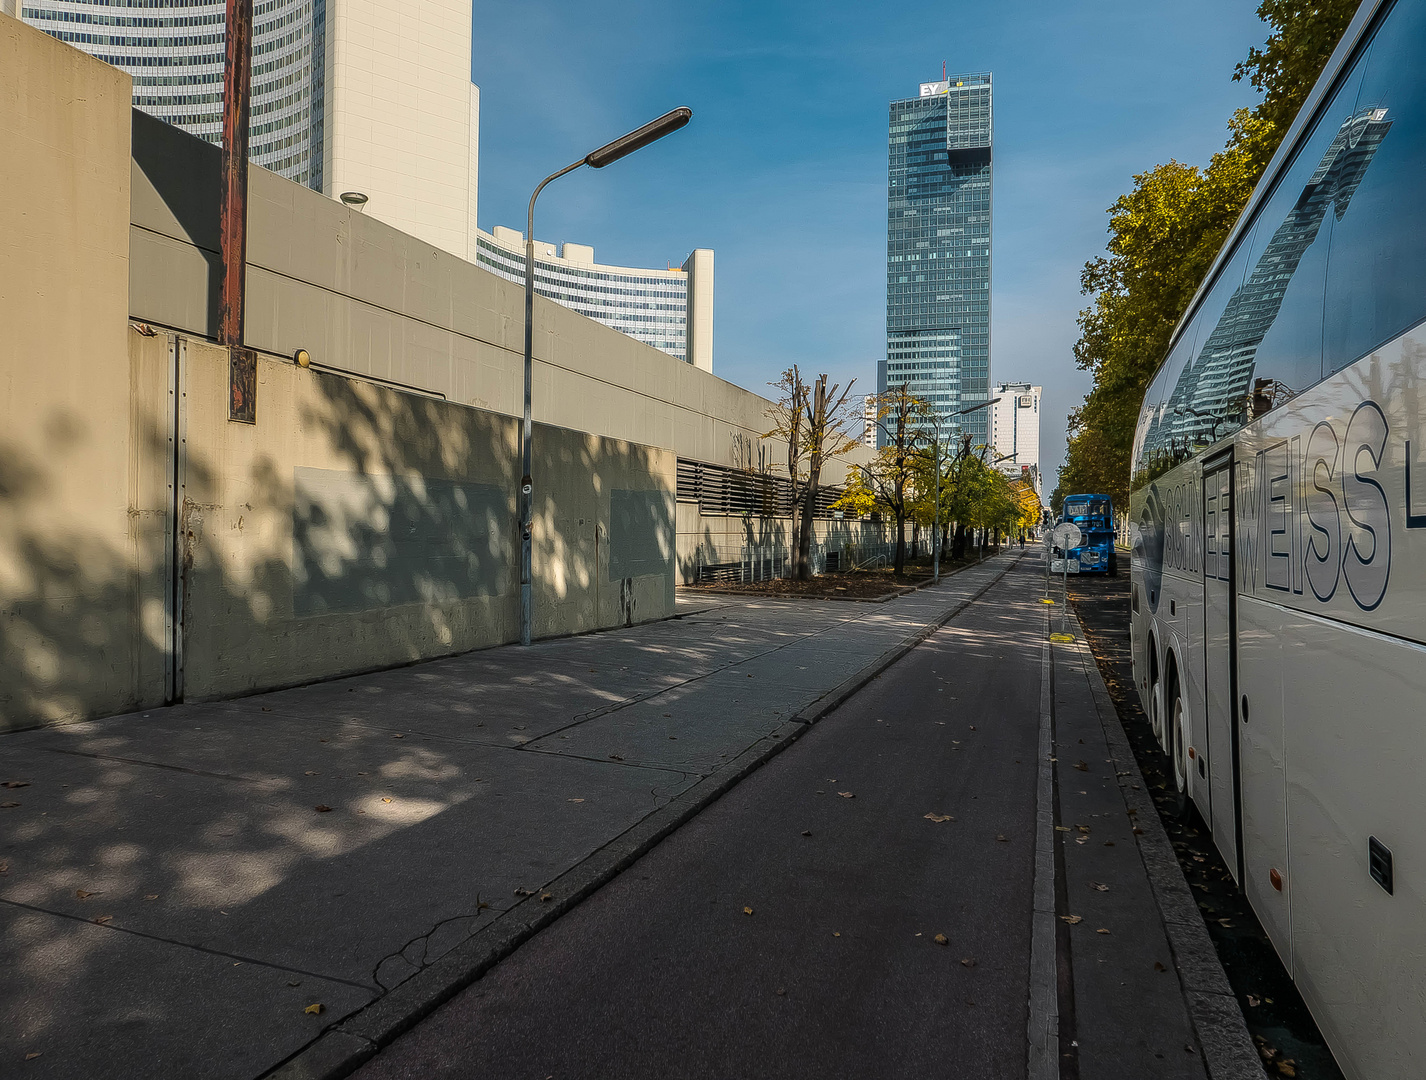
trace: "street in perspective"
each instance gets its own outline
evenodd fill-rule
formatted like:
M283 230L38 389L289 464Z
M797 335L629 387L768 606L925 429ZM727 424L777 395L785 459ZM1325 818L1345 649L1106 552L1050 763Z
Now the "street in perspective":
M1042 1080L1412 1080L1426 1074L1426 788L1423 495L1412 490L1426 363L1426 0L1209 0L1195 6L765 4L761 7L399 0L382 7L302 0L0 0L0 1080L937 1077Z

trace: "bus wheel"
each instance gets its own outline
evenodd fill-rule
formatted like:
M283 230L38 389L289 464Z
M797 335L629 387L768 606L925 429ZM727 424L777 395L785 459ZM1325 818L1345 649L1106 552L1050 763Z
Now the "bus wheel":
M1167 741L1165 737L1163 719L1164 714L1163 687L1162 679L1157 678L1151 683L1149 701L1149 716L1152 733L1161 746L1167 747Z
M1169 793L1170 800L1167 808L1171 816L1179 821L1187 821L1192 813L1192 802L1188 792L1187 713L1176 670L1170 673L1165 721L1167 726L1168 757L1172 783Z

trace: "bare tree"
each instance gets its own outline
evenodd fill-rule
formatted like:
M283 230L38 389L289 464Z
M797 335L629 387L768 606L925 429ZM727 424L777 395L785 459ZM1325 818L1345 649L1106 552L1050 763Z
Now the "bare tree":
M768 384L777 390L777 396L765 415L775 426L762 437L784 439L787 450L787 464L791 487L790 550L795 553L800 551L802 518L799 512L800 505L802 460L806 449L805 422L811 389L801 378L799 368L795 365L784 371L778 382Z
M853 417L848 402L855 379L842 388L836 383L828 390L826 374L820 374L805 402L805 417L802 425L808 468L807 478L801 492L800 523L797 533L795 575L798 580L808 580L811 576L810 550L813 533L813 520L823 467L829 458L841 456L857 445L860 440L852 431Z

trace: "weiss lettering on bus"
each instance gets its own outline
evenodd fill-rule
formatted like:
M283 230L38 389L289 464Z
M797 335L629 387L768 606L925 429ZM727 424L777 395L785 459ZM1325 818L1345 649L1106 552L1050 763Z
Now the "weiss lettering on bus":
M1391 508L1386 489L1385 456L1391 429L1384 412L1375 401L1359 403L1341 432L1330 420L1320 421L1304 439L1300 434L1271 443L1236 464L1238 587L1249 593L1261 587L1330 602L1344 585L1358 608L1372 612L1386 595L1391 563ZM1426 527L1426 514L1417 523L1409 513L1411 502L1408 441L1405 501L1408 508L1408 528Z

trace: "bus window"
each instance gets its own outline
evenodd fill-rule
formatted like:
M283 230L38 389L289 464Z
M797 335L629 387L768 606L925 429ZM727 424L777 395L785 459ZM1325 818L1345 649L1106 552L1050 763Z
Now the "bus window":
M1392 33L1379 35L1366 55L1365 71L1353 110L1343 107L1332 114L1344 137L1333 200L1334 221L1330 243L1326 289L1331 300L1324 323L1324 375L1338 370L1403 332L1426 316L1426 203L1421 194L1422 177L1426 174L1426 82L1421 75L1421 42L1426 39L1426 9L1419 5L1397 5L1391 16Z

